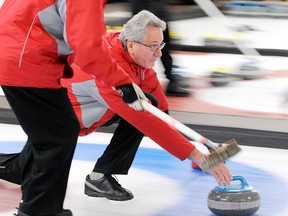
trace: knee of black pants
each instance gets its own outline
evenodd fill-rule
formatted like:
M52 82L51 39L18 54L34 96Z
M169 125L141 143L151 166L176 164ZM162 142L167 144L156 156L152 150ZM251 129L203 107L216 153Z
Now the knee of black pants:
M158 108L158 102L157 98L152 95L152 94L145 92L144 91L145 96L151 101L152 105Z

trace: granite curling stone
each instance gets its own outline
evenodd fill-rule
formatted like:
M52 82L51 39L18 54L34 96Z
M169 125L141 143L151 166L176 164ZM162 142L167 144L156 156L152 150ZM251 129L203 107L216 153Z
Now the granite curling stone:
M210 82L213 86L218 87L226 86L227 85L234 80L233 75L232 69L224 67L219 67L221 68L216 68L211 71L210 76Z
M209 192L208 197L208 207L210 211L216 215L221 216L248 216L252 215L259 209L261 201L259 193L255 189L249 185L245 179L241 176L233 176L231 183L228 187L223 187L217 186ZM239 182L240 180L240 184L236 185L232 183Z
M262 75L263 77L263 73L262 73L258 63L254 60L250 59L248 59L240 65L239 76L243 78L245 80L252 80L261 78Z

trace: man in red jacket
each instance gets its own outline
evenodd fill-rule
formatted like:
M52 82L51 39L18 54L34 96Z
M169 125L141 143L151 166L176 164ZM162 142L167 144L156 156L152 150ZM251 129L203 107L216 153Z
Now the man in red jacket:
M74 77L70 79L62 79L62 85L68 89L68 94L81 126L81 130L80 135L84 136L95 131L99 127L111 124L117 121L119 124L109 144L103 154L97 161L93 170L86 178L85 185L85 194L89 196L100 197L105 197L109 199L118 201L129 200L133 198L133 194L128 190L124 188L113 178L113 174L127 174L130 168L140 143L145 134L170 153L181 160L188 158L197 162L197 159L203 155L186 139L176 130L148 112L138 112L130 108L117 96L117 92L110 88L104 83L81 71L74 68ZM156 62L162 54L160 50L164 47L163 38L163 30L165 30L166 24L153 14L147 11L141 11L130 19L125 25L121 33L115 32L108 33L106 37L107 45L111 51L113 59L124 69L127 74L143 91L153 105L166 112L168 111L168 105L167 100L153 68ZM226 184L230 182L231 174L225 165L221 164L219 167L212 169L211 172L218 181L219 174L223 172L224 174L221 178L222 183Z
M112 176L112 174L127 174L144 134L148 136L166 150L179 159L183 160L187 158L196 162L201 166L199 160L203 159L203 154L195 148L192 144L173 128L147 112L139 112L133 109L122 101L118 91L111 87L101 80L97 79L97 76L87 74L77 67L73 65L74 75L71 79L62 79L62 85L68 88L68 94L81 126L81 130L80 135L86 135L96 130L98 127L107 125L116 121L120 122L109 145L97 162L91 174L87 176L85 184L85 193L90 196L100 197L104 197L115 200L128 200L133 198L133 194L129 191L121 186ZM163 28L165 28L165 23L149 12L143 11L128 21L121 33L113 33L107 34L105 46L110 48L112 56L125 71L126 75L132 79L145 93L152 103L164 111L168 110L168 105L155 71L151 68L155 65L155 61L161 56L161 48L165 45L162 43L163 37ZM209 170L210 172L220 185L228 185L232 176L225 164L221 163ZM7 175L0 175L0 178L20 184L21 180L15 171ZM5 165L5 161L14 160L15 154L8 158L0 154L0 165ZM122 91L126 91L125 87L122 86Z
M122 89L122 97L133 109L142 110L141 99L147 100L142 91L124 71L111 57L110 52L103 40L106 29L104 21L104 0L82 0L78 1L70 0L43 0L39 1L33 0L5 0L0 10L0 84L11 107L28 138L26 144L20 154L16 157L8 159L0 167L0 175L8 178L16 177L21 184L22 196L18 212L18 216L72 216L72 211L62 209L65 196L69 172L80 128L79 123L65 89L60 85L60 79L64 76L73 76L67 65L73 65L88 74L93 74L98 80L113 89ZM121 98L118 92L118 98Z

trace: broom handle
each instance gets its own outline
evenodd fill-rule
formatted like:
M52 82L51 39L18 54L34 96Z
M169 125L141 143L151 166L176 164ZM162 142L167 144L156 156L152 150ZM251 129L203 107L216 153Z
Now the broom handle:
M203 144L204 144L213 149L215 149L219 147L219 144L217 144L204 137L195 131L191 129L175 119L159 109L155 107L149 103L143 100L141 102L144 108L144 110L148 111L148 112L157 117L168 124L169 125L173 127L180 132L190 138Z

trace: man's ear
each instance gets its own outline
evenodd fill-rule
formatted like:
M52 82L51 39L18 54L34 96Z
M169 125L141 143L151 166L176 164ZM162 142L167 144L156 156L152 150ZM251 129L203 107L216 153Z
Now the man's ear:
M128 51L132 52L133 50L134 42L132 40L128 40L127 43L127 47Z

